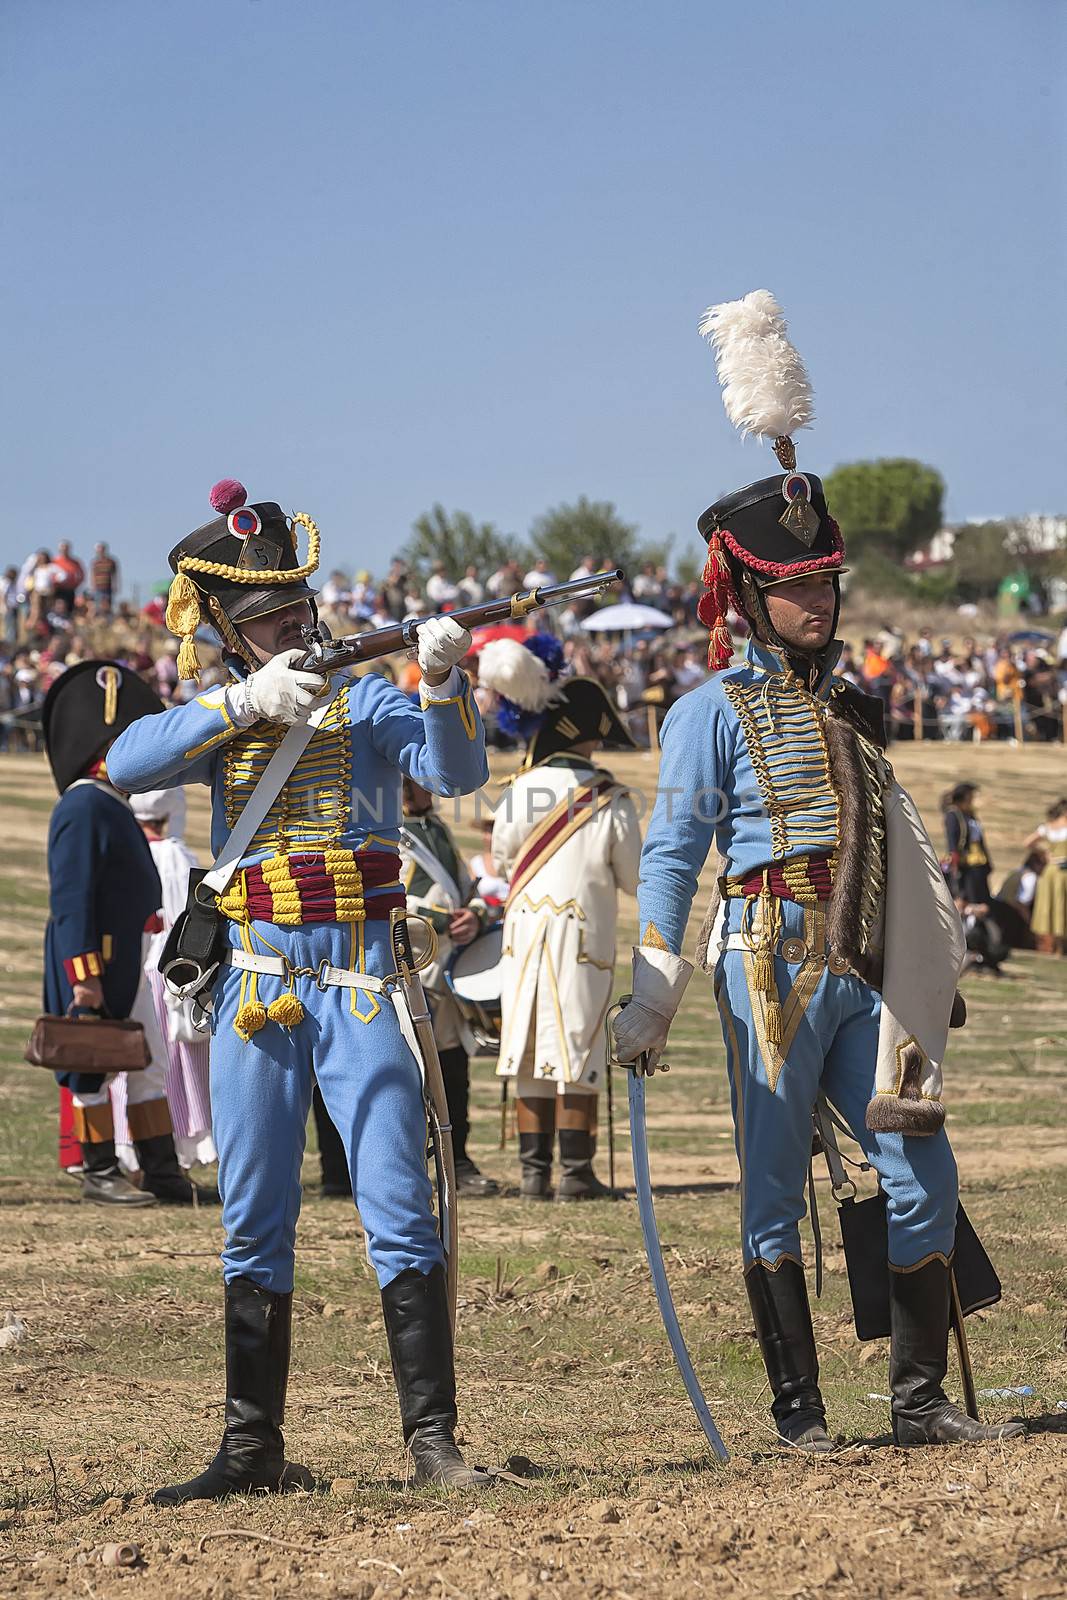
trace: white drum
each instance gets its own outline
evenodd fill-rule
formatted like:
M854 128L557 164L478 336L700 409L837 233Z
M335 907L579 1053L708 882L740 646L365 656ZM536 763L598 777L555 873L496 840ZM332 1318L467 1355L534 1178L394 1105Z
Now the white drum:
M479 1054L496 1055L499 1049L501 1030L501 981L500 968L503 939L503 925L498 924L453 954L445 975L445 982L477 1044Z

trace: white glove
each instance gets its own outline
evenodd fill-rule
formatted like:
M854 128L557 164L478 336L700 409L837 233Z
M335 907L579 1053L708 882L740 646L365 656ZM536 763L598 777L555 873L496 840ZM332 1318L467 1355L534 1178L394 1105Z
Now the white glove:
M321 674L305 670L295 670L293 664L307 653L303 647L281 652L244 680L227 691L227 700L234 718L239 726L247 726L259 719L289 724L306 721L326 681Z
M429 619L420 625L417 634L417 662L423 674L433 676L446 673L469 653L472 643L472 634L457 622L446 616Z
M631 1063L647 1051L656 1065L666 1045L669 1029L693 971L692 964L670 952L642 945L633 949L633 977L632 998L614 1019L612 1025L617 1059L623 1063Z

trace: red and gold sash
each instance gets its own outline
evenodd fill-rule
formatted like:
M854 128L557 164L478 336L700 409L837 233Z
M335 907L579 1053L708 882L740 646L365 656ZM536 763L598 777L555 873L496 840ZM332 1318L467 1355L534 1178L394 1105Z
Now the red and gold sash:
M589 820L600 812L598 801L610 790L623 791L609 774L602 774L564 796L531 832L524 844L516 861L505 906L510 908L519 894L550 857Z

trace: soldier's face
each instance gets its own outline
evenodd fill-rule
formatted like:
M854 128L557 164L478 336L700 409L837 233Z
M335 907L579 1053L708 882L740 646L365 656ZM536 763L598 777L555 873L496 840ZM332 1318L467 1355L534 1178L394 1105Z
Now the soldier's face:
M817 652L828 643L831 635L835 606L835 595L832 577L824 574L809 574L765 591L764 599L772 625L784 643L802 652Z
M303 642L301 629L311 624L312 618L310 606L305 599L260 617L244 621L239 631L258 661L264 663L279 653L301 646Z

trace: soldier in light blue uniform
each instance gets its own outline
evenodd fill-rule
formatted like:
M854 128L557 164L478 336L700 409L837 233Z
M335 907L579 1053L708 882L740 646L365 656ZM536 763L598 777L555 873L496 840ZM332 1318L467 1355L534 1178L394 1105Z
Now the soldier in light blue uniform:
M301 1198L299 1175L314 1074L344 1145L370 1257L379 1280L404 1429L419 1481L480 1482L455 1447L455 1378L443 1259L426 1164L427 1129L420 1072L387 996L346 984L346 975L395 973L390 918L404 909L397 849L403 774L439 795L471 792L487 778L483 733L468 681L457 665L470 646L470 634L447 619L422 625L418 636L423 685L421 710L381 676L323 678L293 666L303 655L300 628L314 618L313 592L305 581L317 564L318 529L302 514L289 521L274 502L248 506L242 486L226 479L211 492L217 516L174 548L168 624L184 637L178 669L186 678L196 671L194 634L203 619L219 632L234 680L128 729L112 747L108 764L115 781L134 791L200 780L212 788L212 848L217 851L234 826L287 727L329 700L321 722L220 900L230 952L214 991L211 1090L225 1233L227 1404L223 1446L204 1474L156 1493L158 1504L307 1485L307 1470L285 1464L281 1425L289 1357L295 1233ZM309 529L309 560L298 566L296 524Z
M699 874L714 842L721 860L717 947L707 949L727 1054L741 1183L742 1249L746 1286L773 1394L772 1411L783 1439L810 1451L830 1450L799 1237L816 1099L824 1093L854 1132L887 1197L891 1293L893 1422L898 1443L917 1444L1000 1437L1019 1428L985 1428L952 1405L944 1394L958 1179L939 1104L905 1071L894 1095L875 1092L882 999L879 990L886 861L883 796L889 782L880 705L834 676L843 543L817 478L799 473L789 432L811 418L806 380L772 297L760 291L708 314L731 421L772 439L784 471L720 499L698 521L709 548L700 613L712 630L710 679L677 702L664 722L658 800L644 844L639 893L641 947L634 952L633 998L616 1021L619 1060L660 1053L692 968L680 953ZM744 613L752 631L742 663L732 666L727 606Z

